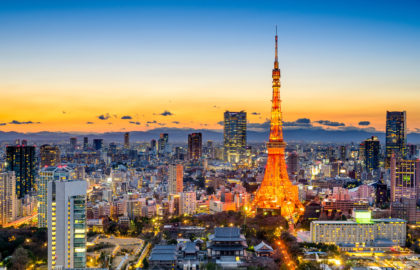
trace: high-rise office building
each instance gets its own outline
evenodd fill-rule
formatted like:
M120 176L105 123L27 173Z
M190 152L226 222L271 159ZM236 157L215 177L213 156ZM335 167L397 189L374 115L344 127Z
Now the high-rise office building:
M64 166L60 166L56 167L51 165L50 167L46 167L41 169L38 176L38 188L37 192L38 206L38 227L41 228L47 227L47 194L48 182L52 181L63 180L72 180L76 179L76 174L70 167Z
M420 160L411 160L397 159L394 153L391 157L391 196L391 202L399 201L403 198L417 200L417 193L419 192L420 180Z
M22 198L34 189L35 185L35 146L30 146L17 145L15 146L7 146L6 151L6 169L10 171L14 171L16 179L16 192L18 199Z
M407 155L408 159L417 159L419 156L417 145L413 144L408 144L407 147Z
M48 269L75 268L86 268L86 263L86 196L87 182L82 180L58 180L58 181L48 181L48 261Z
M202 155L202 133L192 133L188 135L188 159L191 160L197 160L201 159Z
M70 149L72 150L76 150L77 148L77 139L76 137L72 137L71 139L70 137Z
M93 146L94 150L101 150L103 146L103 139L94 139L93 142Z
M287 160L287 169L289 176L289 178L291 178L297 175L299 171L299 157L296 151L292 151L294 152L289 153Z
M12 222L16 219L17 213L17 204L16 189L16 185L15 172L11 171L7 172L0 172L0 225L4 226L8 223Z
M225 160L232 163L238 163L245 154L246 150L247 139L246 130L246 111L237 112L233 112L227 111L224 114L224 142Z
M126 132L124 135L124 147L125 149L129 149L130 145L130 136L129 132Z
M169 144L168 146L169 135L166 133L161 133L159 138L158 141L158 154L160 155L164 155L168 152Z
M342 162L346 161L347 157L347 147L345 145L341 145L339 149L340 156L340 160L344 161Z
M380 143L379 139L375 136L372 136L371 138L364 141L364 156L363 154L364 159L364 163L365 167L368 172L372 172L378 169L379 168L380 156Z
M44 167L53 166L57 166L60 162L60 150L58 146L50 146L52 145L45 144L40 147L40 159L41 157L40 164L41 168Z
M84 151L88 150L88 137L84 137L83 140L83 150L86 150Z
M168 168L168 193L171 194L177 194L183 191L183 173L184 175L183 169L183 165L181 164L170 164Z
M406 113L405 111L400 112L398 111L391 112L387 110L386 119L386 152L385 167L388 168L390 167L390 162L392 153L395 153L397 159L405 158L406 154L407 138Z

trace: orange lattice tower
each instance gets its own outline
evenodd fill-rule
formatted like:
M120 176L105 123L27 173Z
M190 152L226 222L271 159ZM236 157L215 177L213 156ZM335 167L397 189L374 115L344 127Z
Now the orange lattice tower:
M298 197L298 187L293 185L289 179L286 167L285 158L285 148L286 144L283 139L283 126L281 110L280 91L280 71L278 61L277 31L276 29L275 44L275 57L274 68L272 72L273 83L272 86L273 90L271 116L270 132L269 141L267 144L268 156L264 178L260 186L252 203L251 207L253 211L262 211L280 214L292 225L298 220L299 216L303 214L304 209Z

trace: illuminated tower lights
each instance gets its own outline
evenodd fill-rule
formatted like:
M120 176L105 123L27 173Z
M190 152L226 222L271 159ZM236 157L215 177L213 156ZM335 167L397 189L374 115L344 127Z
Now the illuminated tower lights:
M293 228L293 225L303 213L304 209L298 197L298 187L293 185L289 179L286 167L285 156L285 148L286 144L283 139L282 117L280 95L280 72L278 60L278 38L276 32L275 41L275 55L274 68L272 72L272 89L273 87L270 132L269 141L267 144L268 156L264 178L250 207L254 212L259 210L274 212L279 212L289 223Z

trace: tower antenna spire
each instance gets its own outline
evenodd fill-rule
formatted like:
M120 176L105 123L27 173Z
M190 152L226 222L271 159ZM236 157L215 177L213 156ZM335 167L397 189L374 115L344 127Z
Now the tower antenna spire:
M275 69L278 69L278 43L277 26L277 24L275 28L276 29L275 42L275 64L274 62Z

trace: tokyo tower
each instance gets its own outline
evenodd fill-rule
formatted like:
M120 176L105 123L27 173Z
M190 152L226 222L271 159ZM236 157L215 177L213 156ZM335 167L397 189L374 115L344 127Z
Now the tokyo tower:
M289 179L286 167L285 158L285 150L286 144L283 139L283 126L281 109L280 90L280 72L278 60L278 38L276 29L275 44L275 55L274 68L272 71L272 87L273 89L272 98L271 119L269 141L267 144L268 156L266 165L264 178L251 205L252 211L258 211L270 212L273 214L281 214L292 226L305 211L298 197L298 187L293 185Z

